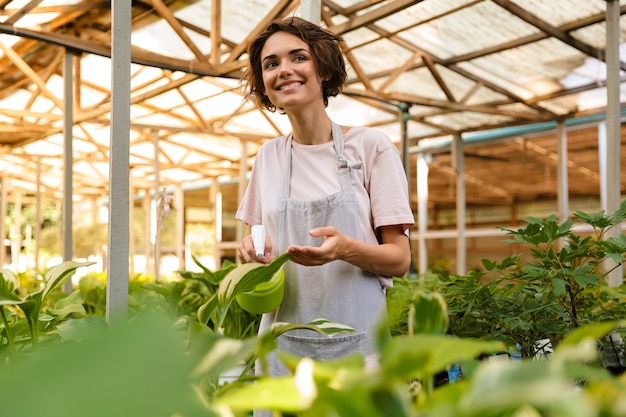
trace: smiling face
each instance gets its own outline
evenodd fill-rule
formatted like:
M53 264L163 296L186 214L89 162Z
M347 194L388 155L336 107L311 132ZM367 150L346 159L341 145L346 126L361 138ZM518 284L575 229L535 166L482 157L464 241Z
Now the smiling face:
M309 45L297 36L286 32L277 32L269 37L263 47L260 55L263 81L265 93L275 106L285 111L318 102L323 106L324 102L322 91L322 80L319 74L315 58L312 54Z
M247 90L246 99L254 98L259 105L272 112L276 111L277 106L268 95L268 91L275 96L274 92L271 88L267 89L265 83L266 76L264 58L268 55L275 55L276 59L282 58L277 48L282 46L280 42L296 43L295 49L303 49L309 55L297 59L310 65L312 60L318 83L320 78L324 80L321 86L324 106L328 106L328 98L338 95L341 91L347 76L345 64L341 50L342 38L319 26L299 17L294 16L281 20L275 20L270 23L266 30L253 39L248 47L248 65L241 77ZM275 37L271 44L266 47L266 43L274 36L278 36L279 42ZM307 81L311 84L312 78Z

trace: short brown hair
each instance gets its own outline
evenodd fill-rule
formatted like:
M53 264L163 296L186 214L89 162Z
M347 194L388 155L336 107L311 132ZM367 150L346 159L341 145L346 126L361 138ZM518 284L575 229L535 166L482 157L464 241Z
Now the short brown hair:
M343 38L323 28L299 17L292 17L282 20L275 20L260 34L250 43L248 50L248 65L242 77L245 83L247 91L246 98L254 96L258 104L273 112L277 109L265 92L262 75L261 52L268 38L273 34L284 31L294 35L298 37L309 45L312 55L316 61L319 74L323 80L322 85L324 105L328 106L328 97L336 96L340 93L347 76L344 59L340 47Z

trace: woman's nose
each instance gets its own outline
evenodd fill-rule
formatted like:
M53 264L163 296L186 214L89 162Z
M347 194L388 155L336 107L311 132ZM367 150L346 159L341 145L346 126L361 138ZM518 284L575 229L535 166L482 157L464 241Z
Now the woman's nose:
M291 72L292 72L290 63L284 61L280 63L279 68L279 73L278 71L279 77L280 77L291 74Z

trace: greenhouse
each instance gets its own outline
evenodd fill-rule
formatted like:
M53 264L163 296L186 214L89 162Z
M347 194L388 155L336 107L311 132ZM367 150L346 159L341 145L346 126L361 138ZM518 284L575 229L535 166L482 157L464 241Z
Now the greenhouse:
M277 416L626 416L626 379L597 371L622 367L625 300L622 265L626 251L622 225L625 218L626 151L621 144L626 101L626 0L0 0L0 218L0 311L0 352L12 379L20 373L8 366L24 354L83 338L89 331L134 319L142 309L164 312L185 330L189 349L183 353L147 318L144 332L132 327L97 346L83 360L111 378L93 386L124 399L117 408L103 407L101 415L238 416L257 408L272 408ZM283 257L245 276L236 252L247 231L235 218L261 145L291 132L287 115L270 111L247 98L242 80L247 65L249 43L274 20L300 16L340 36L348 75L341 94L328 100L327 114L339 125L370 127L384 132L397 148L406 176L415 224L409 231L411 266L406 280L395 277L387 296L392 337L381 357L381 368L366 385L367 373L358 360L341 362L336 373L326 364L284 357L294 376L250 385L244 374L231 386L215 382L225 369L271 351L273 340L256 336L260 316L240 309L235 292L220 293L220 282L240 275L246 291L277 276L287 259ZM517 357L518 348L526 366L498 371L466 364L478 357ZM129 360L110 370L87 359L90 354L113 358L128 348ZM338 323L323 321L305 324L329 337L349 332ZM18 412L26 397L16 396L11 415L44 415L35 403ZM147 350L151 344L164 343L163 355L131 357L134 348ZM49 415L79 415L79 400L74 410L54 401ZM162 401L145 392L126 398L122 392L142 383ZM587 339L593 339L600 353L615 352L610 361L591 354ZM464 363L464 383L453 384L451 371ZM131 374L133 360L146 371L143 379ZM160 377L152 362L172 361ZM491 388L502 400L480 404ZM523 380L516 396L506 378ZM113 372L122 370L128 384L118 384ZM555 368L534 360L548 354ZM0 378L0 393L13 384ZM78 364L68 378L81 379ZM313 383L306 393L298 377ZM183 374L174 364L194 369ZM545 399L536 387L545 383ZM63 370L41 367L49 374ZM436 383L445 374L445 387Z

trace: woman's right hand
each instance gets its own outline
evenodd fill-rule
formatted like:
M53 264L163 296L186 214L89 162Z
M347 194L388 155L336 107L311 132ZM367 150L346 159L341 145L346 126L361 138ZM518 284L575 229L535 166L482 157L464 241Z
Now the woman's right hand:
M265 235L265 245L264 256L260 258L256 256L256 251L254 247L253 242L252 236L253 235L249 234L244 237L240 244L238 248L238 257L241 263L245 263L256 262L264 264L270 263L273 258L271 254L272 254L272 244L269 235Z

